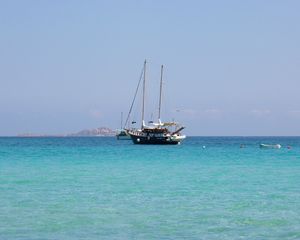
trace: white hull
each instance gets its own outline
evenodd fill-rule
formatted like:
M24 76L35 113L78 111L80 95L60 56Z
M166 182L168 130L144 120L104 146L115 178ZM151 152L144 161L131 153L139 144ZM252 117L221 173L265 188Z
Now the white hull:
M279 144L260 144L260 148L273 149L280 149L281 147L281 145Z
M173 141L175 141L179 142L185 139L187 137L184 135L172 135L171 137L170 135L170 139Z

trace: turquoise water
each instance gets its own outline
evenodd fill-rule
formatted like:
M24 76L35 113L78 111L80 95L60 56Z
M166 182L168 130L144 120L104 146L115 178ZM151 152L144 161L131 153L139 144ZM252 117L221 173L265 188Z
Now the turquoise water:
M117 141L113 138L0 138L0 239L160 239L300 239L300 138L294 137L276 138L206 137L190 137L180 146L150 146L134 145L129 141ZM263 150L258 147L259 143L282 143L283 149ZM245 144L246 148L240 148L240 144ZM292 146L290 150L285 147Z

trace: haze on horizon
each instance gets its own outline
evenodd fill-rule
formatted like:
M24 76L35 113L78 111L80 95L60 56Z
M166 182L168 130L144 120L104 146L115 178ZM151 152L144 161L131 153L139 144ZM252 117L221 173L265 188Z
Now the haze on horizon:
M83 129L104 126L114 129L119 127L121 110L125 114L129 109L144 59L148 59L148 116L154 112L157 100L160 64L165 64L164 87L163 120L174 118L187 126L186 135L240 135L244 136L275 135L300 135L300 54L299 1L257 1L176 1L54 1L14 0L0 2L0 135L14 135L27 132L52 134L75 132Z

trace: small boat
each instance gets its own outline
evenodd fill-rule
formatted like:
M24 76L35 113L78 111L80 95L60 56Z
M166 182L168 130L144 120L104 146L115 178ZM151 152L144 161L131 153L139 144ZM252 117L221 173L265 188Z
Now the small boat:
M260 148L271 149L280 149L281 147L281 145L279 144L260 144Z
M117 130L117 132L116 136L118 140L131 140L131 138L126 129L119 129L121 130Z
M128 130L128 134L130 135L132 140L134 144L181 144L179 143L187 137L180 132L185 128L174 121L170 122L161 122L161 110L162 92L163 66L161 66L161 71L160 88L158 116L158 122L150 121L148 125L145 124L144 114L145 110L145 93L146 71L146 61L144 62L143 77L143 89L142 112L142 125L140 129L132 129Z
M116 134L117 140L131 140L131 138L129 134L128 133L127 129L123 128L123 112L121 112L121 128L116 131Z

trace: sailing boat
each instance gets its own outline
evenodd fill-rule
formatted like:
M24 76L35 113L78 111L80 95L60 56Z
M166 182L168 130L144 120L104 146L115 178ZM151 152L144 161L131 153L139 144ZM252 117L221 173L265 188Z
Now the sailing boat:
M146 80L146 59L144 63L143 78L143 89L142 112L142 124L141 129L134 129L128 130L128 134L130 135L132 140L134 144L180 144L181 141L187 137L180 132L184 129L184 127L175 122L161 122L161 113L162 91L163 69L163 64L161 67L160 89L159 102L159 106L158 121L157 123L151 122L151 125L146 126L144 117L145 107L145 102ZM175 126L175 130L171 131L170 128Z
M126 129L124 128L123 127L123 112L121 112L121 128L117 130L116 136L117 138L117 140L130 140L131 138L129 134L128 134Z

